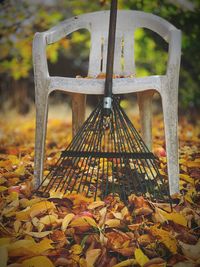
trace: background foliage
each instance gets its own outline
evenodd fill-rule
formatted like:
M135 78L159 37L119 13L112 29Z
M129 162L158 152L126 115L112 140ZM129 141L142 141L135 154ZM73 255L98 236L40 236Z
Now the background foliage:
M35 32L49 29L60 21L75 15L109 8L109 1L100 0L92 1L87 0L55 1L54 0L38 1L8 0L1 2L0 17L0 76L1 80L0 87L0 92L4 97L0 98L3 100L7 99L6 96L13 92L13 96L20 93L23 98L33 99L34 91L32 65L32 42ZM127 9L140 10L153 13L166 19L178 28L182 30L182 57L180 77L180 96L179 101L181 109L196 108L200 105L199 89L200 79L200 29L199 25L200 5L199 1L190 1L194 7L192 10L179 5L176 1L164 0L156 0L152 1L144 0L119 0L119 9ZM87 67L89 47L89 34L84 31L79 31L71 35L70 37L50 46L47 50L47 54L49 62L50 74L57 74L75 76L76 74L87 75ZM167 57L167 45L157 36L146 30L138 30L136 33L136 52L137 75L142 76L150 74L161 74L165 72Z

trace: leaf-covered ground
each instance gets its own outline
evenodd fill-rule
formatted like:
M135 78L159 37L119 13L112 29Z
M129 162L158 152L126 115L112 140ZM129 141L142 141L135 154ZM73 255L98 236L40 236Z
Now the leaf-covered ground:
M200 156L199 149L200 145L199 120L192 124L184 117L180 118L179 125L180 155L180 182L181 194L174 196L173 210L171 210L169 204L153 203L146 200L142 197L130 196L126 205L117 197L109 196L102 200L93 201L82 195L71 194L61 198L55 197L48 199L39 198L34 196L30 198L31 192L31 181L33 177L34 143L34 120L32 115L22 117L16 116L1 118L0 125L0 266L19 267L83 266L110 267L131 266L158 267L167 266L186 267L200 266L200 195L199 191L200 185ZM63 120L50 119L48 126L47 149L45 167L46 174L49 167L55 163L61 149L67 145L71 138L71 125ZM154 145L154 152L160 157L160 166L162 174L166 175L166 164L162 117L158 114L154 119L153 125ZM138 118L134 118L134 125L138 127Z

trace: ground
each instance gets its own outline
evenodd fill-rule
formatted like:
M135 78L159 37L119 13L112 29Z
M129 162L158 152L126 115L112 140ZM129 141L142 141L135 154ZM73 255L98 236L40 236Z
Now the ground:
M130 266L167 266L186 267L200 266L200 196L199 192L200 184L200 137L199 128L200 122L199 118L193 118L192 123L184 115L179 118L180 187L181 193L173 197L173 210L168 203L156 203L149 201L141 196L131 195L127 204L123 203L117 196L109 196L102 200L98 199L94 202L83 195L70 194L61 199L57 196L47 199L31 196L32 191L31 182L33 178L34 156L34 112L22 117L13 112L1 115L0 128L0 266L20 267L65 266L111 267ZM48 127L46 147L45 174L49 167L55 163L60 151L71 141L71 124L70 119L56 118L50 116ZM164 138L163 123L161 114L156 114L153 121L153 137L154 143L153 150L160 160L160 173L167 178L165 143ZM134 125L139 128L139 117L131 115Z

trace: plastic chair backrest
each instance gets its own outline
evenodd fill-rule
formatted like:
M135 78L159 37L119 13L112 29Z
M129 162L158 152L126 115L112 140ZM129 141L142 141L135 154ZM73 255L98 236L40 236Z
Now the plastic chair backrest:
M167 21L155 15L139 11L131 11L119 10L118 13L117 20L116 43L115 50L114 73L126 75L135 74L134 45L134 33L137 28L146 28L151 30L159 35L169 44L168 67L168 71L171 65L175 65L180 56L180 44L181 32ZM45 32L46 41L47 45L53 43L73 32L80 29L86 29L90 32L91 38L91 46L89 60L89 67L88 76L96 76L101 72L105 72L106 64L108 31L109 11L100 11L98 12L88 13L68 19L56 26ZM123 58L123 64L121 63Z

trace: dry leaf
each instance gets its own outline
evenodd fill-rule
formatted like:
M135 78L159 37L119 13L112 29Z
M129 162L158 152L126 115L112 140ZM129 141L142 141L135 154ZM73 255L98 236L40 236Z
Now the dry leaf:
M144 263L144 267L165 267L167 266L165 261L161 258L154 258L150 260L145 264Z
M82 247L80 245L76 244L72 246L70 250L71 250L72 253L78 255L82 253Z
M194 184L194 179L189 176L190 175L184 174L179 174L180 178L181 179L192 184L193 186Z
M41 238L45 237L53 232L51 231L37 232L28 232L24 231L24 233L33 237L37 238Z
M100 201L95 201L91 203L88 205L88 209L92 209L91 210L105 205L105 202L103 201L98 200Z
M123 218L123 216L121 212L112 212L113 216L117 219L122 220Z
M137 263L135 259L130 259L122 261L120 263L116 264L113 266L111 267L123 267L135 265Z
M101 253L101 249L90 249L92 250L87 251L89 250L86 251L86 259L87 267L94 267L94 265Z
M37 256L32 258L31 258L23 261L22 264L23 267L45 267L43 266L48 267L54 267L53 263L45 256Z
M146 263L150 260L149 259L143 252L140 248L135 249L135 253L134 251L136 262L142 267L143 267L145 263Z
M5 246L9 244L11 240L11 238L7 237L3 237L5 238L0 238L0 247L3 246Z
M161 223L165 221L170 220L178 224L185 226L187 226L187 220L181 213L173 212L169 213L164 211L164 210L157 208L155 208L154 219L155 217L156 222L161 222Z
M114 250L117 252L126 257L129 257L134 256L135 247L131 246L129 247L121 248Z
M62 231L65 231L67 228L69 224L74 217L75 215L72 213L68 213L70 214L67 214L64 218L62 222L62 226L61 227Z
M177 252L177 242L174 236L169 232L162 229L160 229L155 225L156 226L151 226L150 229L150 233L151 231L152 235L157 236L166 247L174 254Z
M179 241L179 245L180 245L184 255L188 258L193 259L191 260L196 260L200 259L200 238L197 243L195 245L191 245L184 243L181 241Z
M139 216L142 215L146 216L152 214L153 212L153 210L151 208L147 207L140 207L142 208L138 208L135 210L135 214Z
M16 233L18 233L20 228L22 224L21 221L16 220L14 223L14 229Z
M8 188L5 186L0 186L0 193L6 191Z
M47 201L40 201L42 202L38 202L32 205L30 209L28 206L28 208L22 211L16 213L16 218L21 221L27 220L36 216L43 213L47 213L50 209L51 210L55 209L55 205L51 202Z
M93 221L95 220L87 216L80 216L82 217L77 217L73 219L70 223L71 228L72 227L75 227L88 226L88 225L94 227L98 228L98 227L95 221Z
M42 224L49 226L47 225L53 225L55 223L59 222L58 217L57 215L52 215L50 214L45 216L41 218L40 217L39 223Z
M7 267L8 255L7 247L5 246L1 246L0 249L0 266L3 267Z
M110 219L106 221L105 224L106 225L108 226L106 227L120 227L120 220L116 219Z

